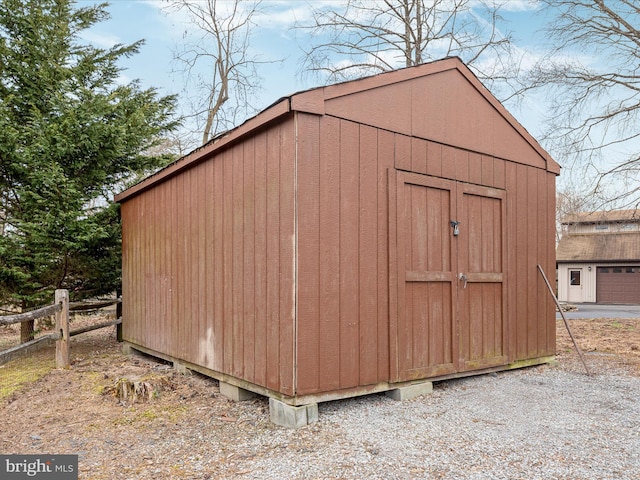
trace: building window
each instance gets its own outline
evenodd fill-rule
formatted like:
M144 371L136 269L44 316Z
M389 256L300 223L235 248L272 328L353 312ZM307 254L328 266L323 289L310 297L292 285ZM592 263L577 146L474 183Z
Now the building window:
M626 273L635 273L635 269L632 267L627 267L626 269Z
M600 268L600 272L603 273L609 273L609 268Z
M581 284L581 280L580 276L581 272L578 270L572 270L574 271L570 271L570 284L576 286L582 285Z
M622 268L613 268L613 273L622 273Z
M595 227L596 230L607 230L609 229L609 225L607 224L596 224Z

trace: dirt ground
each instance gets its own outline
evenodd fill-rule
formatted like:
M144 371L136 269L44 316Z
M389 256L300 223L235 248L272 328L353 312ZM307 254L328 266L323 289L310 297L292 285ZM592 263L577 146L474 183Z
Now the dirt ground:
M595 361L594 369L598 366L596 360L599 357L606 359L617 366L621 366L640 377L640 319L620 319L568 319L569 326L578 346L581 350L588 366ZM561 366L573 364L580 361L572 341L562 320L557 320L557 334L556 357Z
M299 448L302 453L316 442L331 441L332 430L315 424L291 433L268 422L268 401L261 397L248 402L234 403L220 396L217 381L195 374L178 374L170 366L142 356L124 356L115 338L114 327L72 338L72 367L68 370L54 369L52 348L48 347L31 356L0 366L0 454L78 454L80 458L80 478L102 479L125 478L232 478L243 475L243 462L255 453L244 447L243 439L267 432L279 435L295 435L295 440L281 448ZM640 319L596 319L592 320L568 320L591 371L606 372L609 368L621 369L634 376L640 376ZM563 324L560 319L557 323L557 368L577 371L584 370ZM192 450L192 444L201 442L204 431L210 448L205 452ZM29 381L16 381L16 371L37 370ZM128 380L131 390L120 388ZM201 470L206 459L206 476ZM126 399L121 395L125 390L129 395ZM138 398L133 398L136 388Z

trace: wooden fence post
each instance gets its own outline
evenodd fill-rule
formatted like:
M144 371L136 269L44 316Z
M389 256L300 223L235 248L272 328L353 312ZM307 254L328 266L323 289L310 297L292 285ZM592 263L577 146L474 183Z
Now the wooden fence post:
M116 290L116 296L119 301L116 305L116 319L122 318L122 288L118 287ZM116 325L116 338L118 342L123 342L122 322Z
M61 289L55 290L55 304L61 303L62 307L60 311L56 313L56 332L60 334L60 338L56 340L56 364L57 368L70 368L69 328L69 294L67 290Z

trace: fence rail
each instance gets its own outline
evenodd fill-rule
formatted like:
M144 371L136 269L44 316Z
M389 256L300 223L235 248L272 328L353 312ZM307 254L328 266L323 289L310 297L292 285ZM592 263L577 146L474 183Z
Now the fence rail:
M0 325L8 325L26 322L49 316L55 315L55 332L45 335L12 348L0 352L0 365L5 363L17 356L29 352L44 343L56 341L56 350L55 355L57 368L70 368L70 358L69 337L106 327L121 324L122 318L84 327L70 331L69 326L69 314L71 310L75 312L96 310L115 304L120 304L120 300L95 302L75 302L70 304L68 290L55 290L54 303L35 310L24 313L0 316Z
M0 365L8 362L19 356L24 355L38 348L43 344L47 344L60 338L60 333L52 333L47 335L42 336L30 341L0 352Z
M62 305L58 303L40 308L36 310L31 311L18 314L8 315L0 317L0 325L8 325L30 321L49 316L56 314L62 309Z

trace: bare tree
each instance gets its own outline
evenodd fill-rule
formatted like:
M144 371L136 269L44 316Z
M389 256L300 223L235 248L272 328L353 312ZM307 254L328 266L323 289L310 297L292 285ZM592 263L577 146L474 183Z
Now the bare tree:
M502 93L503 101L522 88L515 82L518 66L510 33L500 28L503 22L500 11L505 2L477 0L347 0L343 2L324 4L312 9L311 21L298 23L297 28L312 33L310 46L306 47L302 70L313 72L325 77L327 82L340 81L399 68L412 66L449 56L458 56L473 69L477 76L492 90L507 86Z
M569 216L579 213L596 211L600 209L601 205L588 193L580 192L576 186L566 186L562 188L559 188L556 194L556 244L560 241L561 237L566 233L566 228L562 223Z
M550 99L550 114L545 143L567 166L579 169L579 174L586 179L593 178L590 187L593 196L609 202L617 208L637 208L640 201L640 79L638 72L640 61L640 3L636 0L605 1L601 0L542 0L549 20L546 36L553 41L553 50L541 60L533 71L531 84L545 89L546 98Z
M261 80L257 73L258 66L265 61L250 53L251 32L256 18L261 12L261 0L171 0L171 9L188 12L190 22L189 27L184 36L184 44L180 50L176 52L175 57L182 65L187 78L187 86L185 90L194 91L196 96L191 97L192 111L185 116L194 119L203 144L222 132L237 124L238 120L256 112L253 102L260 87Z

